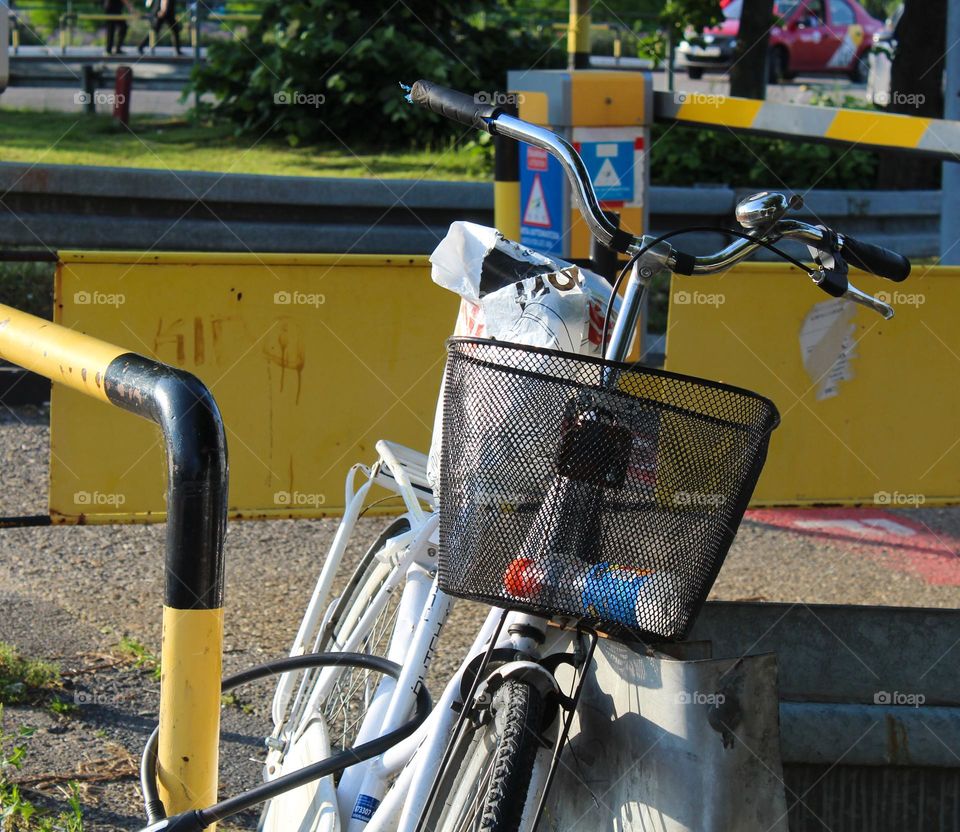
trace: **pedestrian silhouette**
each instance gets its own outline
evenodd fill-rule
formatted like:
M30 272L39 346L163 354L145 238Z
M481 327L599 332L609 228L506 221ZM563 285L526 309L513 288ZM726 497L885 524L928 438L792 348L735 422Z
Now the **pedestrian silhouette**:
M126 20L107 20L106 25L106 40L105 55L113 54L122 55L124 42L128 28ZM126 12L133 14L134 10L130 0L103 0L103 12L108 15L120 15Z
M176 13L176 0L146 0L147 8L155 13L152 25L157 41L159 41L164 24L170 31L172 40L177 55L181 55L180 36L180 26ZM149 35L138 45L138 50L141 55L149 42Z

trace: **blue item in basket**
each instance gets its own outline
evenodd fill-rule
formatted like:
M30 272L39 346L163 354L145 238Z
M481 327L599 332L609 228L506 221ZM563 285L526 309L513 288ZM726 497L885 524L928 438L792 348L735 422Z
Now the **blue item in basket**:
M643 591L654 574L649 570L618 565L604 562L593 566L587 573L584 580L584 590L581 597L585 612L590 616L631 627L640 627L638 617L643 607L649 600L649 594Z

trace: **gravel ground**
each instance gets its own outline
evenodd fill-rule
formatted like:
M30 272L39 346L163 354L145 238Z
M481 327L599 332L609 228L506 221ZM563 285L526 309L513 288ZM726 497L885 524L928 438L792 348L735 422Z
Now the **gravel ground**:
M22 778L51 775L43 798L31 791L29 797L62 808L62 784L71 778L82 780L86 830L138 829L142 821L133 767L157 714L158 684L150 670L136 667L117 649L122 637L131 638L159 654L162 587L163 526L11 529L0 532L0 641L12 643L26 655L58 661L68 686L65 696L82 702L71 715L57 716L42 708L9 707L3 718L7 730L22 724L38 728L30 743ZM949 607L957 607L958 587L930 585L910 573L887 568L888 552L780 531L747 519L713 591L714 598ZM233 523L227 533L226 674L286 653L307 602L337 520ZM25 408L0 416L0 459L4 464L1 513L6 515L44 513L48 446L47 411ZM269 731L269 684L243 690L237 705L224 706L220 793L228 796L260 781L261 738ZM469 642L481 609L472 604L459 604L447 629L447 648ZM926 510L923 521L939 532L960 538L960 510ZM362 519L359 539L370 540L386 524L383 518ZM220 828L253 828L253 817ZM355 563L362 553L358 544L348 552L347 563ZM90 773L116 775L100 782L82 779Z

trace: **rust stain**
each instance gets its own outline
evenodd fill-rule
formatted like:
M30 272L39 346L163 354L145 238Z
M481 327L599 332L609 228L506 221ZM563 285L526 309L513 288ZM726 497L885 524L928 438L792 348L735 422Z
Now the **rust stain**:
M197 366L202 365L205 361L205 352L204 331L203 320L199 315L194 318L194 362Z
M910 762L910 755L908 735L906 728L894 715L887 713L885 717L887 740L888 761L897 764L906 764Z
M302 372L305 365L305 341L297 324L289 319L280 319L277 335L265 343L263 349L264 355L269 362L280 367L281 371L280 380L280 392L284 391L286 371L291 369L296 375L296 383L295 404L299 404L302 382Z
M185 340L183 335L175 330L183 324L183 320L178 318L165 327L163 318L160 318L157 326L157 330L154 338L153 351L155 355L159 355L161 347L165 345L171 344L175 345L177 359L177 363L181 365L185 362Z

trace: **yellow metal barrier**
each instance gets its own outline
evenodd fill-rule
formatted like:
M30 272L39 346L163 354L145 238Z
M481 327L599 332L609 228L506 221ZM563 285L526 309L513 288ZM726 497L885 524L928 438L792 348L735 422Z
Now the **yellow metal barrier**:
M457 299L432 284L424 257L150 254L138 262L128 254L64 253L57 280L58 314L61 322L190 370L212 387L224 414L232 449L231 517L307 517L338 513L343 507L342 481L348 464L374 458L374 440L385 436L419 449L427 448L442 367L444 339L451 333ZM755 505L851 504L922 499L931 504L960 502L960 443L955 443L954 413L960 412L960 394L950 382L953 361L960 361L960 336L954 323L960 308L960 270L920 269L904 285L856 274L855 281L869 291L886 293L898 315L888 323L860 308L838 304L812 287L806 277L788 266L747 263L720 277L675 280L672 290L666 368L734 383L765 394L776 402L784 416L754 498ZM162 454L145 425L123 423L73 391L58 389L53 400L50 508L54 522L105 522L162 519L165 504L157 476Z
M857 272L851 276L858 287L874 294L882 293L897 313L889 322L868 310L823 296L798 269L785 265L744 264L721 276L673 279L667 334L667 369L724 381L765 394L777 404L784 420L774 434L767 463L754 495L754 505L871 504L891 505L950 504L960 501L960 441L957 436L960 389L954 381L960 368L960 268L918 268L906 283L895 284Z
M88 332L196 374L212 390L222 411L231 448L230 517L314 517L339 512L344 504L343 480L350 463L375 460L374 441L386 437L422 450L428 446L444 357L444 341L452 331L458 299L431 283L427 257L62 252L56 278L57 321L74 330ZM54 389L51 418L50 514L54 522L89 523L163 519L162 449L147 425L131 424L69 390Z

